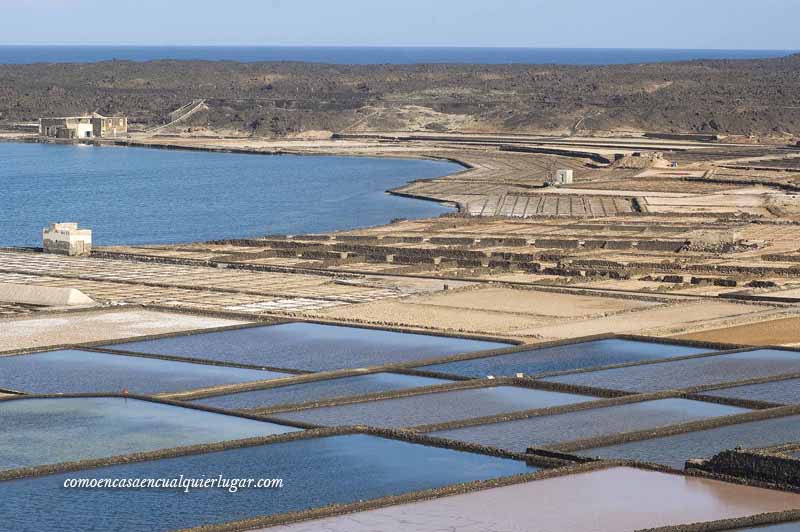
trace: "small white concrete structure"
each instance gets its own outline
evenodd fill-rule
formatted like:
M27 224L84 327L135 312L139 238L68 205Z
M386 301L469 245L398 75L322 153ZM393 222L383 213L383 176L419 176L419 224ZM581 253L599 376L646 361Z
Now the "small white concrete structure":
M556 183L562 185L571 184L573 183L574 171L570 169L558 169L556 175Z
M79 306L95 306L96 302L77 289L71 288L51 287L31 285L22 285L7 283L0 283L0 302L24 304L30 305L54 307Z
M92 240L92 231L88 229L79 229L77 223L53 223L47 228L43 229L43 248L45 253L50 253L74 256L84 256L91 254Z

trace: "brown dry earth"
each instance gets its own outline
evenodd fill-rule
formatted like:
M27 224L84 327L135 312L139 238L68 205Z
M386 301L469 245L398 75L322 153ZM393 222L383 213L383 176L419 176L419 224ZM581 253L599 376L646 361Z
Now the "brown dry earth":
M782 319L712 330L689 334L678 335L673 338L684 340L695 340L713 342L720 342L750 345L791 345L800 344L800 318L787 318Z

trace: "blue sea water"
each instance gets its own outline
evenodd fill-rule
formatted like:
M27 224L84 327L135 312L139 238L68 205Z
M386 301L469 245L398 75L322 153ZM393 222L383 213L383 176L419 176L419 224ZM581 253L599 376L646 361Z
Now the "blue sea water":
M94 242L100 245L186 242L204 240L327 231L384 224L395 218L425 218L449 212L450 208L431 202L388 195L386 191L416 179L439 177L462 169L456 164L438 161L324 156L273 156L132 148L33 144L0 142L0 246L40 245L42 228L52 221L75 221L93 229Z
M411 64L434 63L525 64L569 64L573 65L628 64L706 59L751 59L787 56L793 51L781 50L638 49L522 48L487 47L364 47L234 46L96 46L6 45L0 47L0 62L13 64L71 62L92 62L110 60L146 61L163 59L182 60L225 60L243 62L276 61L292 61L343 64Z

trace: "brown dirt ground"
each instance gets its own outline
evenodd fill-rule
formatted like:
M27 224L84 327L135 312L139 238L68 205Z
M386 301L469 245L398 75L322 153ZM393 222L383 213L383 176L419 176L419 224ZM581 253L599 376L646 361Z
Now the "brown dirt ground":
M503 288L485 288L438 293L434 295L412 298L414 303L451 308L558 317L577 317L608 314L634 309L638 309L657 305L657 303L623 299L538 291Z
M731 343L762 346L767 345L781 345L800 344L800 318L787 318L739 326L713 330L672 337L678 339L699 340L703 341Z

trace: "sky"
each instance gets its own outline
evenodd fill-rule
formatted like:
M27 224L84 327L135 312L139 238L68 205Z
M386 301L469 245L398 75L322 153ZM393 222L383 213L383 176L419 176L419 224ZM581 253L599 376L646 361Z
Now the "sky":
M800 49L800 0L355 0L0 0L0 44L113 44L182 45L497 46L595 48Z

